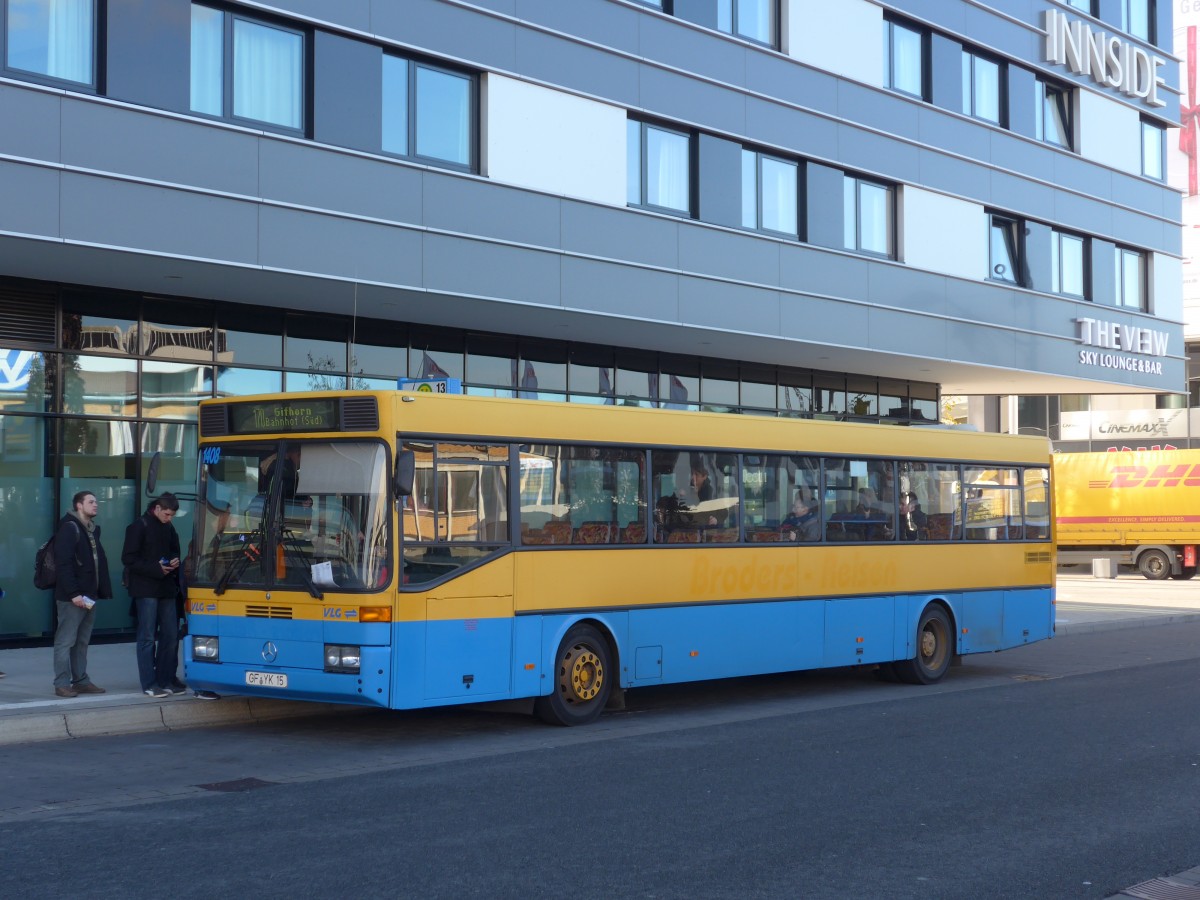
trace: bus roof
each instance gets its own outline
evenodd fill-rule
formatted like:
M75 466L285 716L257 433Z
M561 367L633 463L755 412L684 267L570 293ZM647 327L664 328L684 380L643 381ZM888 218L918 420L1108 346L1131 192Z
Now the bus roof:
M273 399L292 403L309 399L376 396L383 424L390 418L398 431L441 437L463 436L491 441L556 442L636 445L845 455L898 456L911 458L998 461L1035 465L1049 465L1051 443L1044 437L1004 435L962 430L700 412L506 398L441 395L411 391L334 391L234 397L201 401L202 406Z

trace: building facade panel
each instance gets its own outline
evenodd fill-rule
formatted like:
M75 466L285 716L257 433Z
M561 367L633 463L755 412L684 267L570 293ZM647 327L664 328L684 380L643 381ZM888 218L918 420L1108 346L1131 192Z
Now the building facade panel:
M459 238L441 234L428 233L424 236L421 281L426 290L449 294L458 294L549 306L553 307L569 301L562 288L560 273L561 257L557 252L546 252L480 239Z
M680 316L681 320L715 331L718 335L729 330L744 334L778 336L780 332L780 315L781 299L778 291L693 277L680 277L678 281ZM731 327L729 316L730 308L741 311L735 327Z
M64 99L61 108L61 160L64 165L79 169L124 176L134 180L215 191L254 198L260 195L259 168L260 137L243 132L207 126L175 117L124 107L113 108L90 100Z
M819 0L796 0L787 4L787 53L805 64L871 85L883 85L883 59L875 54L859 52L864 43L869 46L873 36L880 35L883 21L881 7L866 0L844 0L836 6Z
M905 263L915 268L970 279L988 270L987 247L983 236L987 223L983 206L942 194L911 187L905 189L903 193L901 230L904 236L903 255Z
M625 210L569 201L561 203L561 247L569 254L582 254L606 260L618 260L670 270L680 267L679 234L683 224L672 216L634 215Z
M567 257L562 260L561 272L563 305L575 310L628 319L678 323L681 318L679 299L679 275L659 270L640 270L617 264L591 259Z
M40 239L56 237L59 232L61 172L53 168L29 165L0 159L0 211L0 232L8 232L17 235L27 235Z
M107 9L105 88L107 97L136 104L181 112L189 110L189 80L187 70L178 63L190 56L190 0L108 0Z
M15 123L20 122L23 127L0 128L0 153L49 162L60 162L62 96L56 92L36 89L15 83L9 84L0 83L0 121Z
M382 83L383 53L380 47L318 29L313 42L313 99L314 116L312 130L314 139L322 143L352 148L368 152L378 152L382 144Z
M410 218L399 219L416 225L458 234L470 234L499 241L550 249L560 249L562 237L562 209L576 204L549 195L522 190L480 179L431 170L422 173L420 186L421 210Z
M65 172L62 176L59 233L65 241L99 245L135 252L146 252L254 265L258 263L259 205L250 201L149 184L134 183L114 178ZM113 210L121 210L121 215L113 215Z
M569 71L571 75L568 85L572 90L630 108L640 106L640 75L634 51L624 47L627 42L635 44L638 26L632 10L623 10L628 16L629 37L613 43L605 34L603 46L564 39L558 34L525 27L516 30L516 69L526 78L563 85L562 72ZM576 8L576 4L559 4L564 8Z
M815 295L833 298L850 297L866 297L869 289L871 268L873 264L868 258L841 252L830 253L804 246L783 244L780 248L780 286L792 292L803 291Z
M627 184L625 159L627 114L624 109L496 75L488 76L485 89L485 154L487 175L501 183L616 205L625 202Z
M265 201L393 222L420 224L423 220L424 173L419 169L384 160L286 140L264 138L259 143L257 169L260 195Z
M258 263L269 269L300 273L305 275L367 281L410 287L421 287L423 283L423 236L420 231L401 225L389 225L303 210L266 206L261 211Z
M452 60L469 61L478 66L504 72L516 72L516 31L520 26L512 16L512 2L505 3L504 15L489 15L487 3L462 5L434 0L407 0L403 3L376 2L372 0L370 8L371 27L368 33L399 46L417 49ZM313 5L326 11L326 15L337 14L328 2L309 0Z

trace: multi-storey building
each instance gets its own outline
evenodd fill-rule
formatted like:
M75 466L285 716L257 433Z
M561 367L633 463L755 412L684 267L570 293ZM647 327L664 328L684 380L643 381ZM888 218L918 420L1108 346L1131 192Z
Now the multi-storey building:
M0 641L40 636L50 629L50 603L26 583L34 548L80 487L99 495L109 558L118 558L122 527L139 511L147 456L163 449L180 488L194 470L196 405L203 396L394 383L397 377L448 373L475 393L909 423L937 421L942 395L1179 393L1186 378L1181 324L1180 195L1164 182L1166 132L1181 113L1170 4L1148 0L598 0L0 0L0 573L10 597L0 608ZM99 630L128 628L125 603L104 607ZM999 427L998 403L980 413L986 427Z

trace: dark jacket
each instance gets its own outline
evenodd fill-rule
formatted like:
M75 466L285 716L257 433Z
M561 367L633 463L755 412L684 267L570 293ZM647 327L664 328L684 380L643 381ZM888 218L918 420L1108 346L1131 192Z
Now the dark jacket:
M95 543L95 558L85 527L77 517L68 513L58 522L54 548L57 575L54 591L55 600L69 602L75 597L81 595L97 599L109 599L113 596L107 559L100 539L100 526L93 524L92 537Z
M163 574L159 560L164 557L170 560L180 558L180 541L173 524L161 522L149 511L127 526L122 553L122 561L127 573L127 587L132 598L150 597L161 599L174 599L179 591L178 570L167 575Z

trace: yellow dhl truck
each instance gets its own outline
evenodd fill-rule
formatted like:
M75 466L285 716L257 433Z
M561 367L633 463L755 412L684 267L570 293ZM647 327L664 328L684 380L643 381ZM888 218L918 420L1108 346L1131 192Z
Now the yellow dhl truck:
M1200 541L1200 450L1154 450L1089 453L1061 453L1053 455L1053 485L1058 563L1086 563L1094 559L1113 559L1117 564L1136 566L1147 579L1191 579L1197 572L1196 548Z

